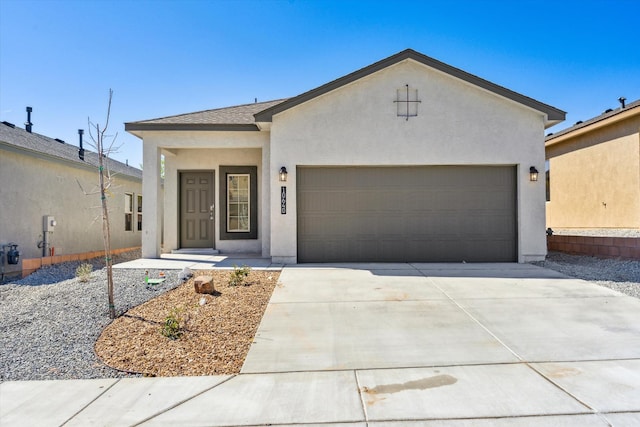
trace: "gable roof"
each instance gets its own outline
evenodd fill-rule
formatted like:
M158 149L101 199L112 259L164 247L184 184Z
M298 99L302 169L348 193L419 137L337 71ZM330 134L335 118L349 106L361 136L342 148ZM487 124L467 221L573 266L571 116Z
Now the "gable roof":
M79 159L78 153L79 147L39 134L30 132L3 121L0 125L0 148L7 148L46 158L53 158L74 163L78 166L97 168L99 165L99 158L97 153L85 149L84 161ZM108 157L109 170L115 174L124 175L142 180L142 170L125 164Z
M177 115L154 119L125 123L125 131L158 130L208 130L255 131L259 130L254 118L254 114L285 101L285 99L276 100L208 110L197 112Z
M260 112L255 115L256 122L271 122L274 115L350 83L407 59L411 59L418 62L506 98L514 101L546 114L549 126L564 120L567 113L563 111L493 83L427 56L411 49L407 49L401 52L314 89L275 105Z
M547 127L564 120L567 113L563 111L495 84L459 69L451 66L410 49L407 49L394 55L316 88L292 98L228 107L147 120L125 123L125 130L134 134L138 131L152 130L156 131L171 130L248 131L260 131L258 124L271 122L274 115L289 109L369 75L407 59L411 59L479 87L543 113L547 116Z
M545 139L545 145L551 145L572 137L576 134L587 132L599 127L601 125L606 125L626 118L630 116L640 116L640 100L636 100L622 108L608 110L600 115L585 121L580 121L570 127L555 133L549 134Z

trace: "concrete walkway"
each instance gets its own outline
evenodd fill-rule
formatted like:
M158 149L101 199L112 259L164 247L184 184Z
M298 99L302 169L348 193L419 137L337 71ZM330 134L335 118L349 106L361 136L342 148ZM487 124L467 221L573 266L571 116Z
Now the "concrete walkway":
M282 269L283 264L272 264L271 258L262 258L260 254L208 254L204 253L191 253L187 252L166 254L162 254L160 258L142 258L121 263L112 266L117 269L149 269L172 270L180 270L187 267L193 270L222 269L231 269L235 266L247 265L255 269Z
M515 264L359 264L355 265L306 265L285 267L240 375L231 376L18 382L0 383L0 425L133 425L228 426L245 425L438 426L640 426L640 300L542 268Z

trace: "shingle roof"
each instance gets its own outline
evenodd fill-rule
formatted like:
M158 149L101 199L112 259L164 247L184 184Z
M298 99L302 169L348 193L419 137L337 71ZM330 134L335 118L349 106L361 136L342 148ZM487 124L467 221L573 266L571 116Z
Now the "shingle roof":
M65 143L49 137L35 133L31 133L2 121L0 124L0 148L4 145L14 147L26 152L41 154L61 159L82 165L89 165L97 168L99 163L98 154L89 150L85 149L84 161L80 160L78 154L79 147L75 145ZM116 160L109 158L108 165L111 172L139 179L142 179L142 170L125 164Z
M179 130L190 129L213 130L259 130L255 123L254 114L285 101L284 99L261 102L208 110L154 119L125 123L125 131L156 130Z
M625 108L619 108L607 111L600 115L585 121L580 121L570 127L554 133L549 134L544 140L549 141L559 137L594 124L618 115L624 112L634 109L638 108L638 112L640 112L640 99L626 105Z
M131 132L149 130L204 130L255 131L260 129L257 123L271 122L274 115L371 74L408 59L413 60L452 76L543 113L547 115L547 127L564 120L567 113L563 111L518 93L436 60L411 49L407 49L394 55L297 96L291 98L203 111L149 120L125 123L125 130Z

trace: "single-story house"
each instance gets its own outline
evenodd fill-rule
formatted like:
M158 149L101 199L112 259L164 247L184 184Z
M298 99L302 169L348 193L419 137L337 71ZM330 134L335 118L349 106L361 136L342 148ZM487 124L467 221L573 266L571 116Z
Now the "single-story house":
M548 181L547 206L547 226L553 229L611 228L640 229L640 99L627 105L624 98L620 98L620 107L608 110L598 116L583 122L579 122L567 129L548 135L545 142Z
M98 256L104 253L100 199L100 194L84 195L98 189L98 155L90 150L33 132L29 113L26 129L20 128L11 123L5 122L0 123L0 199L2 206L0 217L0 251L5 252L0 260L0 274L18 273L28 274L42 265ZM108 204L110 211L111 246L115 252L141 247L142 223L142 171L112 159L105 158L113 177L113 182L109 190ZM18 264L9 264L7 255L11 248L9 244L15 244L20 255Z
M278 263L331 262L524 262L543 259L546 254L545 225L545 182L532 180L531 170L544 170L544 129L565 119L565 112L408 49L295 97L126 123L125 129L143 140L144 180L142 255L151 258L178 248L214 248L224 253L258 253ZM160 164L164 155L164 197L161 191Z

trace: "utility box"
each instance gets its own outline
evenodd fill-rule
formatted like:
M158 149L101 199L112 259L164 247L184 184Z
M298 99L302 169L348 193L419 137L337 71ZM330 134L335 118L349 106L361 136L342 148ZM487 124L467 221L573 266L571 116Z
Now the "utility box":
M18 247L19 245L13 242L5 244L0 244L0 283L4 283L6 279L16 276L20 278L22 274L22 258Z
M54 216L49 215L45 215L44 217L43 215L43 231L46 232L53 232L55 227L57 224L55 219Z

